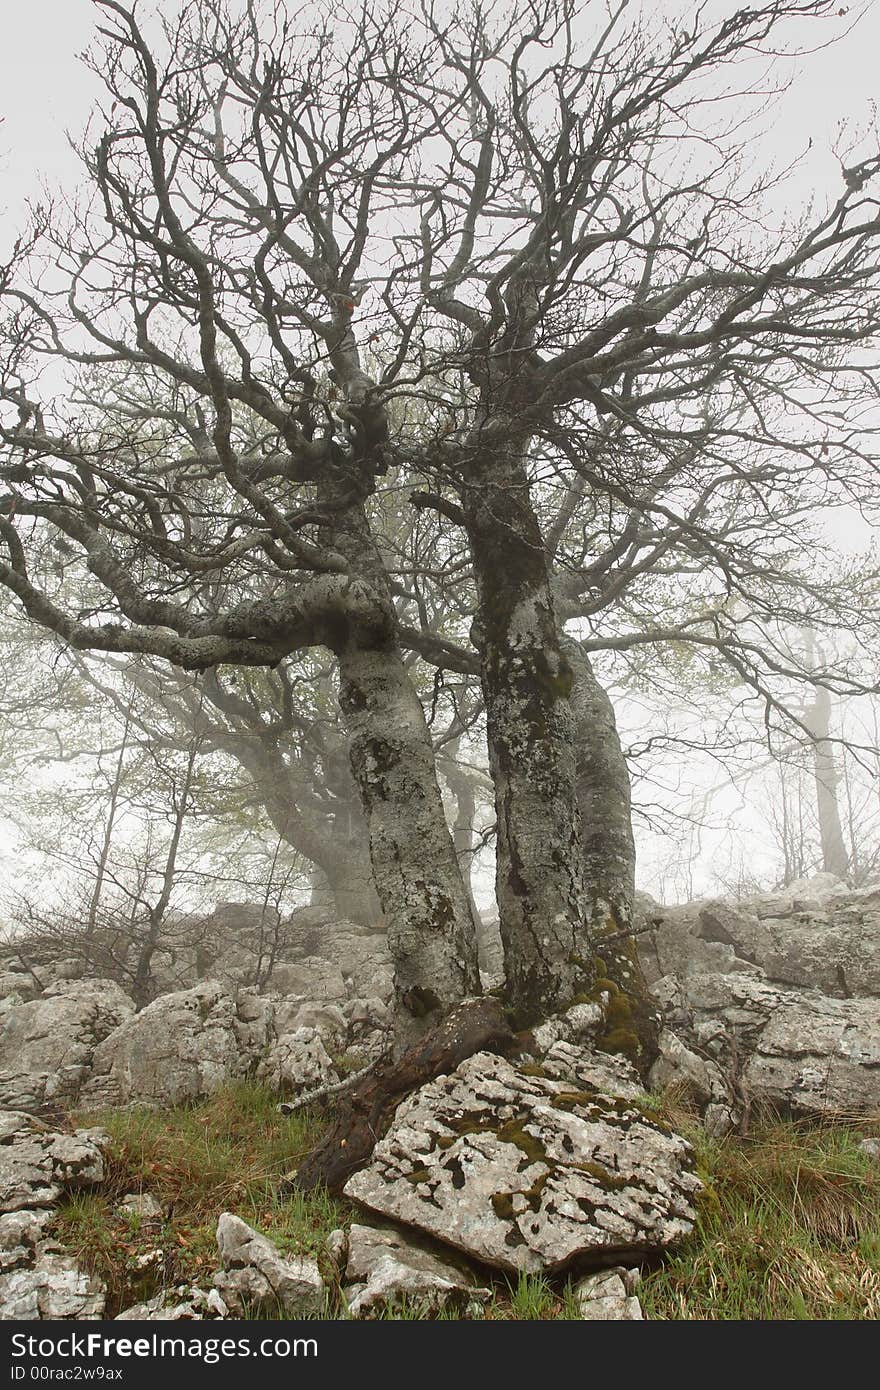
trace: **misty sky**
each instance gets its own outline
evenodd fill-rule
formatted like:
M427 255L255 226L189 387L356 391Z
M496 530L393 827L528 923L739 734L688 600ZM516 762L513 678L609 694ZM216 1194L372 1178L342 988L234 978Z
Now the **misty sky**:
M66 142L65 129L81 130L100 83L82 67L77 55L88 45L97 14L90 0L17 0L4 5L3 43L0 47L0 114L6 119L0 130L0 214L3 218L3 244L23 215L24 199L35 191L42 175L48 186L74 189L78 180L77 162ZM834 190L839 182L839 166L827 147L835 142L842 117L865 126L876 118L876 102L880 94L877 56L880 51L880 0L863 5L840 6L848 12L821 24L800 23L800 30L811 42L833 38L862 14L852 31L831 47L798 61L801 71L774 118L771 148L787 159L812 138L813 145L799 189L806 200L814 187ZM696 7L676 0L654 0L645 9L688 18ZM741 6L731 0L715 0L711 10L729 14ZM174 11L175 0L165 7ZM154 6L141 4L147 12Z

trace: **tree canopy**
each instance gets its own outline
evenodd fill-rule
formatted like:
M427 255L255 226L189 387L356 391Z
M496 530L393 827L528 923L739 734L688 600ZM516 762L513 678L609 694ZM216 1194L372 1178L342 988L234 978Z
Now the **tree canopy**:
M225 668L266 668L280 680L292 654L329 648L377 892L396 956L399 1017L415 1029L478 990L473 909L445 817L413 659L479 681L497 820L497 889L512 1017L525 1024L602 987L632 1001L609 1029L610 1045L649 1048L651 1028L630 941L633 861L628 781L611 708L590 666L592 653L681 645L726 663L763 700L768 722L792 715L783 690L801 679L843 693L877 684L864 651L877 634L877 566L832 570L822 517L837 507L876 517L874 344L880 319L876 142L844 152L837 195L807 210L786 208L783 176L757 157L766 65L809 32L830 40L841 16L827 0L796 0L668 24L631 8L542 0L515 7L364 6L348 14L319 5L184 3L158 24L117 0L94 0L100 37L90 59L108 92L82 142L83 191L68 207L36 208L33 228L2 275L0 579L30 617L75 649L153 657L211 680L220 708L235 714ZM785 622L861 637L825 667L798 660L779 633Z

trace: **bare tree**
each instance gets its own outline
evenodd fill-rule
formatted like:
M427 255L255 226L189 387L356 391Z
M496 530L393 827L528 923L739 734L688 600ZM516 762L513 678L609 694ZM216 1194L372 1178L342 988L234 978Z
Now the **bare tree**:
M569 0L535 0L513 12L473 7L442 22L431 6L290 20L283 5L186 4L154 41L119 0L95 0L103 42L93 59L110 97L82 154L93 199L65 224L56 216L5 287L4 472L1 579L32 617L78 649L148 654L193 672L229 666L277 668L291 653L323 645L335 655L352 771L367 825L375 886L392 938L400 1019L414 1031L478 988L473 915L441 804L431 740L406 653L480 678L497 820L497 888L512 1017L524 1025L586 993L643 997L627 935L632 858L626 773L611 715L588 664L591 653L682 641L720 655L777 711L774 681L793 675L765 620L780 603L821 626L838 604L790 562L793 520L832 499L871 506L877 477L860 416L876 392L868 345L878 329L876 149L843 168L840 197L798 222L772 215L773 177L743 173L743 89L726 125L720 91L726 72L752 55L777 53L789 27L834 20L826 0L777 0L718 19L652 27L624 3L594 26ZM425 587L456 588L455 573L406 573L383 504L383 490L409 491L467 560L469 638L439 630L426 615ZM67 547L89 567L91 598L75 607L45 561L52 545ZM614 1044L649 1052L653 1022L643 1006L618 1009ZM78 368L74 390L40 396L40 366ZM859 673L836 669L814 677L830 689L858 685ZM626 626L645 586L655 589L649 622ZM683 621L676 602L695 575L691 614ZM756 232L750 210L763 202L766 226ZM577 737L573 700L586 714Z

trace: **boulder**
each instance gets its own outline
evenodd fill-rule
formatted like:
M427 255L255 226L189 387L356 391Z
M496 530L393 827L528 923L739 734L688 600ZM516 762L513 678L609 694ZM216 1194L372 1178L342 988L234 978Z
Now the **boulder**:
M70 1134L53 1131L26 1112L0 1111L0 1210L7 1212L51 1207L65 1190L70 1191L100 1183L104 1175L103 1149L107 1142L106 1136L98 1130L80 1130Z
M277 1308L288 1316L298 1318L308 1315L319 1315L325 1307L325 1289L316 1261L306 1257L282 1255L272 1241L257 1232L234 1214L226 1212L218 1218L217 1243L223 1269L215 1275L214 1286L234 1317L252 1316L255 1309L271 1312Z
M57 1250L44 1250L32 1266L0 1274L0 1320L94 1320L103 1318L107 1293L100 1281L81 1267L72 1255Z
M343 973L348 991L354 994L377 994L386 999L390 997L393 984L393 966L385 930L376 927L364 925L340 918L330 909L309 905L295 910L284 925L286 945L284 960L312 961L319 960L331 963ZM274 990L279 987L274 972L269 986Z
M42 992L42 982L38 976L31 972L4 966L0 971L0 1000L11 998L16 1003L30 1001Z
M20 1209L0 1215L0 1271L5 1272L34 1262L39 1244L52 1217L52 1212L47 1209Z
M730 975L712 973L663 978L653 987L674 1042L667 1040L652 1073L651 1084L658 1088L672 1080L681 1080L715 1103L741 1110L753 1103L766 1103L793 1113L836 1114L869 1111L880 1107L880 1001L866 998L834 999L811 989L788 989L743 972ZM702 1076L698 1074L700 1061L706 1064Z
M266 1024L255 997L244 996L240 1007L233 993L216 981L207 981L185 991L162 996L115 1030L95 1050L91 1077L82 1092L81 1103L91 1105L124 1105L132 1102L168 1106L191 1102L210 1095L224 1084L251 1072L266 1035Z
M266 990L274 997L294 998L299 1001L325 1002L344 1001L348 992L342 972L338 965L317 957L309 957L295 963L279 962L274 965Z
M295 1095L336 1082L339 1078L319 1032L312 1028L300 1028L277 1038L259 1064L257 1071L257 1077L282 1094Z
M492 1296L489 1288L479 1286L474 1275L453 1265L446 1259L409 1239L399 1231L353 1224L348 1235L348 1255L345 1273L346 1286L343 1291L349 1316L354 1319L374 1318L392 1313L404 1303L418 1308L425 1314L436 1314L444 1310L460 1310L479 1313Z
M831 874L820 874L793 883L784 889L736 902L720 899L663 908L640 895L639 925L655 928L640 939L640 953L649 983L670 975L747 973L776 983L817 990L832 997L880 997L880 886L852 890Z
M339 1006L332 1003L311 1002L298 1000L279 1000L274 1007L274 1027L277 1035L294 1032L301 1028L308 1028L317 1032L326 1043L337 1048L346 1042L348 1026L345 1014Z
M701 1185L693 1170L693 1155L689 1144L629 1101L590 1088L573 1069L550 1076L540 1067L519 1067L491 1053L477 1053L450 1073L423 1086L399 1106L389 1129L375 1149L369 1165L349 1178L344 1194L380 1215L411 1225L483 1262L510 1272L553 1272L584 1256L600 1257L612 1252L644 1252L668 1248L690 1232L695 1218L693 1200Z
M60 981L49 986L40 996L5 1009L0 1026L0 1104L19 1109L36 1109L49 1102L72 1104L91 1069L95 1052L105 1038L134 1013L134 1004L113 981L96 980Z

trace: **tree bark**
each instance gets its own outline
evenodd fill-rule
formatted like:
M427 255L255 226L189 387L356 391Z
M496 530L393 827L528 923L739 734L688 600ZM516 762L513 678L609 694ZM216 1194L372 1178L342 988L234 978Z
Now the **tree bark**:
M388 927L389 946L395 965L395 989L401 1036L416 1036L465 997L479 993L475 921L445 817L434 765L433 750L422 707L392 637L367 642L355 635L338 649L340 673L340 703L349 733L351 763L368 827L374 882Z
M611 985L605 1035L598 1042L604 1048L626 1052L644 1071L656 1057L660 1018L644 977L634 937L627 934L632 926L635 866L635 845L632 829L630 777L617 730L612 702L595 676L587 654L576 640L565 638L562 646L574 673L572 704L575 719L577 766L577 792L580 811L589 926L602 977Z
M496 888L505 958L507 997L517 1027L524 1027L570 1004L576 996L593 990L596 970L587 930L582 850L577 799L574 719L569 698L573 679L571 667L562 650L544 547L532 505L523 460L500 450L493 454L482 450L461 493L479 600L473 636L480 651L490 767L494 784L497 823Z
M475 915L477 911L473 891L473 867L478 845L478 837L474 829L476 813L476 791L472 773L457 763L459 744L457 739L447 745L441 768L443 778L455 800L455 813L452 826L452 835L461 874Z
M846 880L850 870L849 857L846 849L837 798L838 775L833 756L833 747L829 738L831 714L831 695L827 688L816 685L813 701L805 712L804 722L808 728L813 742L813 762L817 811L824 871Z
M389 948L394 962L397 1042L399 1047L429 1031L445 1013L466 998L480 994L476 923L445 816L435 765L434 750L424 713L397 644L397 619L387 573L369 528L362 501L350 499L345 481L328 479L319 490L320 501L334 509L335 524L327 529L327 538L347 558L352 576L368 586L373 598L366 611L328 628L324 639L337 657L339 668L339 703L347 733L350 764L368 833L374 885L387 926Z

